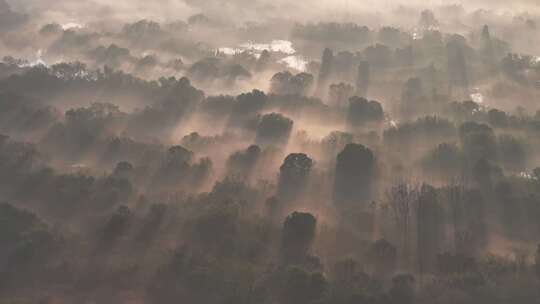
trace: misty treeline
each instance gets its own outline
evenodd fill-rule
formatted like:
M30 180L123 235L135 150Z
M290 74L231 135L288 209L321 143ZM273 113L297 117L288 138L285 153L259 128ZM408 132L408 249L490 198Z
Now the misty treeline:
M348 22L297 23L273 20L236 27L200 13L176 22L135 21L113 26L42 24L0 0L0 157L0 303L223 303L339 304L486 303L539 303L540 291L540 56L522 54L540 34L540 17L531 14L511 15L511 21L499 22L494 13L485 10L469 12L457 5L441 10L398 9L415 27L369 26Z

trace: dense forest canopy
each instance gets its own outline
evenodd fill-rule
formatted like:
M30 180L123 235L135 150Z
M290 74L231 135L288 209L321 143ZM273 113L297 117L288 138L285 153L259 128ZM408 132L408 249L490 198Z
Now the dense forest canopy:
M502 1L354 1L182 0L148 1L137 0L105 1L0 0L0 304L126 303L265 304L415 304L540 303L540 5L537 0Z

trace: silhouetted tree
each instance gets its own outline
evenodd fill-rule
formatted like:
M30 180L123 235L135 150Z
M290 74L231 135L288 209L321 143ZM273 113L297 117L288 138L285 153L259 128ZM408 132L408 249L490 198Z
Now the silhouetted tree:
M282 289L281 294L282 303L288 304L303 303L309 304L310 303L318 303L323 297L327 289L328 283L323 273L310 273L298 267L291 267L286 271Z
M429 185L425 184L421 187L416 206L417 232L417 244L418 264L420 273L431 272L435 270L436 262L436 257L440 250L443 237L443 212L439 202L437 190Z
M377 43L377 44L367 47L363 52L366 59L369 63L370 69L372 71L380 71L385 69L390 66L391 66L392 62L392 52L388 46L381 44Z
M332 49L326 48L323 53L317 83L317 95L324 95L324 91L328 85L332 72L333 67L334 55Z
M268 50L264 50L261 54L257 62L256 67L256 71L262 71L266 69L270 63L271 59L271 55L269 51Z
M0 290L6 291L7 287L24 282L31 284L39 278L37 276L45 270L46 262L53 252L57 241L45 223L34 214L28 211L20 209L8 203L2 203L0 206L0 245L2 249L0 252L0 271L2 275L0 279Z
M493 130L487 125L474 122L466 122L460 126L459 132L462 145L465 155L470 164L474 164L481 159L493 160L496 159L497 144Z
M158 234L166 216L168 209L166 205L160 204L151 205L147 215L136 237L137 241L141 242L146 245L153 242L158 236Z
M461 254L456 254L444 253L437 256L438 273L445 275L452 274L463 274L475 272L478 270L478 264L475 258Z
M283 207L282 203L279 199L279 198L275 196L270 196L265 202L265 207L266 215L267 213L269 219L274 222L278 222L278 219L280 219Z
M132 164L126 161L118 162L113 172L113 176L115 177L127 179L130 177L133 172L134 168Z
M401 101L401 113L406 117L412 117L422 113L426 113L429 109L426 96L423 87L422 82L420 78L409 78L405 84L402 92Z
M419 23L420 27L425 30L431 30L440 25L434 14L433 11L429 10L423 10L421 13Z
M313 215L308 213L294 212L286 218L283 227L281 239L281 257L283 265L305 265L306 261L309 257L310 252L315 238L317 220Z
M229 121L229 126L236 127L246 127L246 124L255 117L264 106L268 99L267 95L263 92L258 90L253 90L252 92L246 93L241 94L236 97L236 103L234 103Z
M485 207L485 201L481 191L475 189L465 191L464 202L464 208L462 216L463 218L462 227L459 231L457 252L471 256L478 256L488 244L488 236Z
M470 87L466 60L463 49L463 46L458 43L459 42L451 41L447 43L448 63L448 67L449 79L450 85L455 86L466 90Z
M330 85L328 93L329 97L329 102L331 105L338 106L343 106L346 104L347 100L353 96L354 92L354 88L352 85L345 83L340 83L338 84L334 84Z
M360 203L367 204L367 200L369 200L376 175L376 160L374 155L370 149L358 144L348 144L341 153L338 154L337 159L334 186L334 200L337 205L342 207L349 206L353 206Z
M540 279L540 245L538 245L535 256L535 272L538 279Z
M294 122L290 119L280 114L276 113L271 113L263 116L257 128L256 143L262 146L270 145L283 146L287 144L291 133Z
M402 274L395 276L392 280L392 285L389 292L390 303L395 304L413 304L415 301L415 291L414 286L415 280L413 276L408 274Z
M254 170L261 155L261 150L257 145L252 145L245 150L233 153L227 160L227 175L232 176L241 180L247 181L251 176Z
M281 72L274 75L271 80L271 92L275 94L284 95L300 95L300 96L309 94L314 81L314 77L310 74L306 73L301 73L294 75L287 71Z
M417 203L420 192L419 188L403 182L401 182L392 186L386 195L396 230L396 235L398 235L400 244L399 243L400 261L404 267L410 267L411 260L411 234L413 227L413 213Z
M481 51L484 58L484 62L487 66L488 64L489 71L493 71L495 63L496 63L494 46L489 27L488 25L484 25L482 29L481 38Z
M332 161L335 161L337 154L345 148L345 146L353 142L353 135L349 133L338 131L334 131L322 139L321 143L325 157L332 158Z
M359 64L358 69L358 74L356 80L356 95L365 97L366 96L367 96L370 83L370 67L369 62L365 61L363 61Z
M513 172L522 172L525 170L527 161L527 155L525 146L522 140L518 139L511 135L502 135L498 137L498 144L499 156L501 164L506 171Z
M278 187L278 197L285 201L293 200L299 197L306 189L308 183L311 170L314 162L306 154L300 153L294 153L288 155L280 168Z
M504 128L508 126L508 118L505 112L495 109L491 109L488 113L488 120L491 125L495 127Z
M174 146L169 148L163 161L154 178L156 185L161 186L177 186L179 183L184 182L189 179L190 168L193 158L193 152L190 151L181 146Z
M384 114L383 109L380 103L376 101L368 101L367 99L358 97L351 97L349 100L348 121L351 126L356 127L362 126L368 123L377 123L381 122L384 118Z
M540 180L540 167L536 167L538 168L533 169L533 177L537 179L538 180Z
M423 161L424 170L433 177L447 181L459 177L463 169L463 161L461 152L456 144L442 143L437 146L436 148L429 152L425 159Z
M383 238L374 242L370 247L368 253L368 260L372 266L373 272L375 275L379 275L385 277L393 275L397 267L397 262L398 256L396 247Z
M101 232L100 238L99 251L106 250L110 249L113 246L127 233L131 225L133 219L133 215L131 211L128 207L124 206L120 206L111 217Z

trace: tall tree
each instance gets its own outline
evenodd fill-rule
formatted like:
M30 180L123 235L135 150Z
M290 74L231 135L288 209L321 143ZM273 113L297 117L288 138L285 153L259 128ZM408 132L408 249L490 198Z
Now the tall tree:
M334 187L334 200L337 205L346 209L349 207L360 204L366 205L371 196L372 189L376 176L376 158L372 151L368 148L359 144L348 144L341 153L338 153L336 165Z
M293 200L299 197L303 192L307 186L310 173L314 162L306 154L300 153L294 153L288 155L280 168L278 187L278 197L285 201Z

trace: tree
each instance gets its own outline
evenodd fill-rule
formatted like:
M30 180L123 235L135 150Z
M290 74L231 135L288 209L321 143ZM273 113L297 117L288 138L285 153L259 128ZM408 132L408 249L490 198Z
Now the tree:
M241 94L236 97L236 101L233 106L231 112L231 116L229 119L229 126L234 127L246 127L246 124L255 117L264 106L268 100L268 96L264 92L257 90L253 90L252 92L246 93Z
M422 163L424 171L433 177L443 180L450 180L457 177L461 174L463 165L462 162L462 155L459 147L455 144L445 143L441 143L431 151L428 154L424 159Z
M477 272L478 268L477 262L475 258L460 253L454 254L447 253L443 253L438 255L437 260L437 267L439 273L444 275L453 274L463 274Z
M39 277L46 268L48 260L53 253L58 242L56 238L49 230L46 224L34 214L30 212L16 207L7 203L0 203L0 249L0 271L2 275L0 278L0 290L10 286L15 286L21 284L32 285L34 281L39 280Z
M348 122L351 126L356 127L362 126L369 123L378 123L382 122L384 118L384 114L383 109L380 103L376 101L368 101L367 99L355 96L349 99Z
M500 213L500 218L503 230L508 238L512 239L519 238L523 233L524 226L523 225L524 213L523 206L520 202L519 197L514 185L507 180L503 180L496 184L493 191L501 212Z
M190 177L188 186L196 191L200 189L208 180L211 176L213 172L213 163L211 159L207 157L204 157L199 159L197 163L193 164L190 169L189 176Z
M271 80L271 87L270 91L275 94L284 95L297 95L302 96L308 94L312 86L314 81L314 77L310 74L306 73L300 73L296 75L292 74L288 71L276 73Z
M194 153L181 146L171 146L168 150L154 178L154 184L159 187L176 186L183 182L188 181L192 162L193 161Z
M365 61L363 61L359 64L358 68L358 72L356 80L356 92L355 94L359 96L367 96L370 83L370 66L369 62Z
M528 84L528 80L526 75L526 71L529 67L531 58L524 55L520 55L512 53L508 53L502 60L501 65L502 72L510 79L518 83L523 84Z
M303 192L307 186L310 173L314 162L306 154L300 153L294 153L288 155L280 168L278 187L278 197L285 201L293 200L299 197Z
M378 43L368 47L363 51L364 55L369 63L369 65L372 70L379 71L384 69L391 65L392 55L393 55L391 50L388 46Z
M436 261L436 257L440 250L443 237L444 237L442 208L439 204L438 194L436 189L429 185L425 184L421 187L416 206L417 232L417 249L419 272L422 273L435 271Z
M304 265L306 260L309 256L315 237L317 220L311 213L294 212L286 218L283 227L281 239L281 257L283 265Z
M204 58L196 62L188 69L187 74L189 78L196 82L201 83L210 82L218 78L220 73L220 59L213 57L207 57L209 58Z
M367 204L367 200L370 198L372 188L376 175L376 160L372 151L364 146L359 144L348 144L344 149L337 157L334 186L334 201L338 206L343 207L352 206L361 203Z
M484 25L482 30L481 39L481 51L484 58L483 59L484 63L489 67L490 71L493 71L494 67L494 65L496 62L495 55L494 51L495 52L492 38L490 32L489 26L488 25Z
M457 252L465 254L469 256L478 256L485 248L488 244L488 233L486 219L485 200L480 190L476 189L470 189L465 192L464 205L465 210L463 212L464 220L460 235L459 236L459 241L460 245Z
M535 260L535 272L538 279L540 279L540 244L539 244L536 251Z
M397 267L397 260L398 256L396 247L391 244L391 243L384 239L380 239L372 243L368 252L368 259L373 268L373 274L378 275L385 277L392 275L395 271Z
M458 42L452 40L447 43L448 68L449 80L451 85L468 90L469 86L469 80L467 68L467 64L462 45Z
M265 213L269 219L273 222L277 222L277 219L280 218L282 210L282 203L279 199L279 198L275 196L270 196L265 202Z
M312 89L314 82L314 76L311 74L303 72L304 73L301 73L297 74L290 79L292 89L294 94L301 95L309 95Z
M276 113L271 113L263 116L257 128L256 141L258 145L264 146L269 145L284 146L288 143L294 122L290 119L280 114Z
M333 67L334 55L332 49L326 48L323 53L317 83L317 87L318 95L324 95L324 91L327 86L330 79Z
M409 78L403 88L401 98L401 113L406 117L412 117L419 114L426 113L427 103L428 102L425 94L422 82L420 78Z
M317 301L322 299L326 291L328 283L325 277L322 273L314 272L316 273L310 273L298 267L289 267L284 275L285 277L282 286L281 297L284 304L296 304L301 303L310 304L317 303Z
M353 134L339 131L334 131L322 139L321 143L325 157L332 159L332 162L335 161L337 154L343 150L345 146L353 142Z
M111 217L101 232L99 248L98 250L102 250L109 249L123 237L128 231L131 225L133 218L132 211L126 206L120 206Z
M203 213L195 218L189 226L192 246L204 252L208 252L215 256L231 257L238 253L235 247L239 232L241 228L239 225L239 210L238 205L234 204L221 204L223 205L211 206Z
M33 237L38 237L43 232L47 231L47 226L34 214L28 211L20 209L8 203L2 203L0 206L0 243L3 249L0 256L5 264L5 258L8 257L16 251L18 247L23 245L27 241L31 243Z
M378 35L378 39L380 42L393 48L397 48L403 44L408 42L408 38L409 38L407 33L403 33L399 28L388 26L384 26L379 30Z
M253 76L250 72L240 64L231 64L225 66L221 68L218 75L219 79L223 79L226 85L230 87L234 86L235 82L239 80L248 80Z
M431 30L440 25L434 14L433 11L429 10L423 10L421 13L419 23L420 27L425 30Z
M533 177L537 179L539 182L540 180L540 167L535 167L537 168L533 169Z
M474 122L466 122L460 126L459 131L461 141L465 156L470 165L472 165L482 159L491 160L496 159L497 153L497 145L495 135L492 129L487 125Z
M329 102L331 105L338 106L342 106L346 104L347 100L349 100L349 98L353 96L354 92L354 87L351 85L347 83L337 83L339 84L334 84L330 85L328 94L329 96Z
M411 251L410 245L412 222L412 217L416 202L417 203L420 190L416 187L404 182L400 182L391 187L391 189L386 194L389 206L392 213L396 231L400 242L399 246L401 263L403 263L405 267L410 267Z
M261 155L261 150L259 146L255 145L250 145L246 150L240 151L234 153L228 158L226 166L227 168L227 175L244 181L248 181L252 174Z
M285 72L279 72L275 74L274 75L271 79L271 83L270 92L274 93L275 94L285 95L289 94L290 90L289 84L290 80L290 79L293 75L288 71L283 71Z
M390 299L390 303L395 304L414 304L415 293L414 286L415 280L413 276L409 274L401 274L396 276L392 280L392 284L391 288L389 292Z
M256 68L255 66L256 71L260 72L265 70L267 68L271 61L271 55L269 51L268 50L264 50L257 61Z
M462 239L461 235L463 234L465 218L465 197L466 189L462 183L458 182L454 178L451 183L444 188L442 190L444 194L446 202L448 203L453 232L453 237L455 252L457 254L463 253L463 249Z
M471 176L471 180L474 184L477 187L481 190L484 195L488 196L490 192L493 188L497 181L501 180L503 173L502 169L493 162L485 158L482 158L472 164L471 172L469 173Z
M467 100L462 102L453 102L449 104L449 110L452 116L456 121L461 122L473 121L475 114L480 112L481 108L479 104L471 100Z
M126 161L122 161L118 163L117 164L112 174L114 177L128 179L131 175L134 169L133 165L130 163Z
M499 153L501 164L506 171L519 173L525 171L526 167L527 159L527 155L523 141L511 135L506 134L498 137L498 145Z
M144 244L145 246L154 241L158 236L158 234L166 216L168 209L167 205L161 204L152 204L144 221L144 222L137 235L136 240Z
M491 109L488 113L488 120L491 125L495 127L504 128L508 126L508 119L507 114L503 111L502 111L495 109Z

